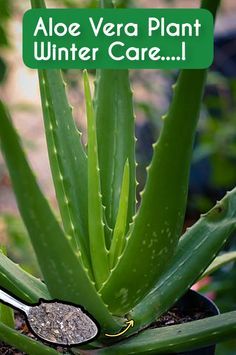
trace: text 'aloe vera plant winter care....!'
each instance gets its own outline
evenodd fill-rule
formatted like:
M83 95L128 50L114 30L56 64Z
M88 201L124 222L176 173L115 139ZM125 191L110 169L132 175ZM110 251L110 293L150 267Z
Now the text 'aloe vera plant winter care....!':
M112 8L106 9L97 8L92 10L88 9L37 9L28 10L23 16L23 60L28 67L36 69L69 69L73 68L88 69L125 69L129 68L138 69L154 69L191 68L196 69L209 67L213 60L213 38L214 26L213 15L205 9L148 9L136 8L116 9ZM202 55L198 56L200 51Z
M0 253L0 288L34 309L29 319L42 339L56 343L60 340L63 347L53 346L31 336L24 335L0 317L0 340L29 355L90 354L197 354L214 354L214 344L227 339L234 339L236 335L236 310L220 314L213 303L190 289L195 282L236 258L236 252L216 256L236 229L236 188L231 191L191 227L183 233L192 151L206 77L207 69L184 69L179 73L168 112L163 118L163 124L159 138L153 146L153 158L147 169L147 181L137 203L135 118L133 104L133 93L131 89L128 70L113 68L96 70L94 95L91 94L90 76L87 71L82 72L87 122L87 145L76 125L66 94L66 87L59 69L39 69L38 73L45 132L51 170L60 216L50 206L37 181L22 147L21 141L13 124L6 103L0 100L0 140L2 152L6 162L20 213L25 225L40 268L42 279L36 278L11 260L4 252ZM86 331L88 338L97 337L89 342L77 323L76 331L81 332L81 345L71 346L69 338L58 335L63 327L55 323L59 319L63 326L78 306L82 327L93 327ZM203 313L202 319L190 318L187 323L182 322L160 325L160 318L174 307L181 311L200 307ZM221 0L203 0L201 8L215 18ZM152 31L171 32L163 20L154 24L153 20ZM43 0L30 0L34 9L46 8ZM116 4L109 0L102 0L100 6L112 10ZM79 27L75 25L65 30L78 34ZM44 317L48 320L48 326L42 326ZM198 31L199 27L196 22L192 30ZM67 315L62 313L64 308L69 310ZM51 318L56 316L54 326ZM10 312L7 306L3 312ZM131 33L131 28L125 30Z

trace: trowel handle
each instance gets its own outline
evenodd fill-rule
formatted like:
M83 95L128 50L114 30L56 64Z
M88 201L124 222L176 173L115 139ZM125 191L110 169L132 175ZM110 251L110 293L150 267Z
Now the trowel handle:
M2 290L0 290L0 301L2 301L7 304L7 305L12 306L17 309L22 311L27 314L28 314L30 308L29 306L24 304L20 301L16 299L4 291Z

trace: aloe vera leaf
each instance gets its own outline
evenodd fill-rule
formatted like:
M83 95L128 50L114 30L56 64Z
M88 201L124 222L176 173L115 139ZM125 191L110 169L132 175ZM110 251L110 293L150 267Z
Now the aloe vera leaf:
M168 269L164 274L150 293L130 312L129 317L135 320L135 325L132 331L136 331L141 328L145 327L166 311L193 285L215 257L225 243L236 229L236 188L229 193L211 210L206 214L202 216L194 226L187 230L180 240L176 253L170 264Z
M236 261L236 252L229 252L222 255L221 255L214 260L201 276L200 278L202 279L204 277L209 275L213 273L227 264Z
M122 182L123 166L127 157L130 161L132 171L130 181L128 209L128 215L126 229L127 231L135 213L136 195L135 166L135 148L134 125L134 118L132 98L132 93L129 82L129 74L127 70L97 70L96 74L95 89L95 105L97 128L97 132L99 147L99 157L101 168L101 175L103 202L105 209L105 215L106 227L109 226L105 230L107 246L110 248L112 233L109 231L115 228L116 220L118 216L118 212L120 196L119 197ZM100 0L100 7L105 8L111 8L115 7L115 1L109 0ZM109 147L112 151L107 151L107 142L109 142ZM104 143L104 132L106 135L106 143ZM109 124L109 130L106 129ZM106 90L109 86L109 91Z
M14 329L15 324L14 317L14 313L13 309L6 305L2 303L0 303L0 322L1 322L7 326L13 329ZM0 247L1 251L1 254L6 256L7 254L7 250L5 245L4 245Z
M127 160L124 168L123 179L121 189L119 207L115 226L112 239L111 246L109 253L110 268L112 269L115 265L124 248L125 242L126 225L128 208L129 192L130 173L129 170L129 161Z
M186 206L192 150L207 70L182 70L174 90L174 96L169 111L164 120L164 124L158 141L154 146L154 152L152 162L148 169L147 183L142 194L142 199L140 208L134 219L134 223L123 254L101 291L102 296L113 314L121 315L128 312L148 293L167 268L170 261L174 254L182 230ZM220 0L214 1L206 0L202 5L215 15ZM143 262L136 256L141 254ZM132 259L132 267L129 266ZM181 130L181 134L176 133Z
M7 306L4 304L0 304L0 323L2 323L11 328L14 329L15 325L14 317L14 313L13 309L8 306Z
M90 251L96 285L97 285L98 290L107 278L109 274L108 253L105 242L102 200L100 182L100 173L98 161L98 152L96 132L96 124L93 105L91 95L88 75L86 70L84 73L84 87L86 103L87 119L88 145L88 215L89 233Z
M45 4L44 0L31 0L31 4L33 8L45 8Z
M129 82L129 75L127 70L98 70L96 78L94 108L95 106L99 160L99 164L101 171L101 183L103 202L105 209L106 220L110 228L114 229L118 211L124 166L127 159L129 160L130 168L130 177L129 198L127 223L126 230L132 221L133 216L135 213L135 192L136 188L135 173L135 148L134 125L134 117L132 99L132 95Z
M40 298L47 299L51 298L47 288L45 284L22 269L16 264L7 257L0 252L0 287L1 287L9 291L23 300L29 303L36 303Z
M233 311L220 315L178 325L146 330L136 336L124 341L120 342L116 345L91 352L91 354L114 354L118 355L133 354L153 354L174 353L204 348L211 345L227 339L235 339L236 333L236 311Z
M87 158L83 149L81 141L81 135L76 127L66 98L64 85L60 73L55 70L43 70L39 72L39 79L46 135L51 168L58 202L62 218L63 223L66 233L72 236L71 242L73 246L80 249L84 257L87 256L87 267L89 258L87 220L87 198L86 194L87 188Z
M74 121L71 108L69 105L65 90L65 86L59 70L39 70L39 80L46 136L51 169L57 198L63 223L66 233L72 237L71 240L72 246L80 249L86 266L89 267L90 263L88 239L87 210L87 158L81 140L81 134L77 128ZM44 2L36 0L32 2L32 7L45 7Z
M12 251L15 256L16 254L17 259L21 260L20 267L26 271L30 274L36 276L34 277L40 278L40 274L39 267L37 264L35 256L28 236L27 231L21 217L11 213L3 213L2 218L7 236L9 242L8 245L8 250L10 251L12 247L17 249ZM14 256L13 259L14 261Z
M109 312L106 306L97 293L93 283L89 280L88 271L82 265L81 256L80 252L74 252L69 241L70 236L65 236L40 189L26 159L20 144L19 139L9 117L9 114L4 106L0 101L0 139L2 148L11 178L21 215L27 228L40 267L51 297L83 305L98 321L104 329L113 330L120 329L120 323L114 319Z
M19 332L10 328L2 323L0 323L0 337L1 341L2 341L25 353L29 355L57 355L61 354L59 353L54 349L41 343L41 342L34 340L27 336L23 335Z
M140 209L134 219L134 225L128 240L123 254L108 280L101 291L102 297L114 314L124 314L132 308L145 296L161 275L167 266L173 255L181 232L185 212L190 161L195 129L206 75L205 70L197 71L189 70L181 73L175 90L175 94L169 114L165 119L164 127L158 142L155 147L153 161L149 169L147 183L142 198ZM181 135L176 134L181 126ZM136 256L141 254L143 262ZM186 102L191 102L191 105L186 105ZM132 259L132 267L129 266Z

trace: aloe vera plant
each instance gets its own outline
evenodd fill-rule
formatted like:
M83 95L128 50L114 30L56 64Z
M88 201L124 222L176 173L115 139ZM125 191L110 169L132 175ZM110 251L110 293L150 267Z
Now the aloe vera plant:
M0 101L0 136L1 146L9 171L21 215L26 226L43 276L43 282L24 271L4 254L0 254L0 286L29 303L35 303L40 299L57 299L81 305L100 323L101 331L99 339L83 352L116 354L176 352L207 345L228 338L236 337L236 316L235 311L182 325L159 329L144 330L176 302L202 275L209 274L226 263L236 259L235 252L214 259L224 244L236 229L236 189L230 192L210 211L201 217L195 225L181 236L186 205L189 173L192 149L206 75L206 70L185 70L181 72L174 88L174 96L168 113L165 117L161 135L153 148L154 152L145 188L141 195L141 205L137 208L136 199L134 115L128 70L97 70L94 99L91 95L88 73L84 72L84 89L86 105L88 140L87 149L82 144L81 135L74 122L71 108L68 103L65 84L58 70L39 70L39 80L45 129L52 174L62 223L56 217L42 192L30 167L6 105ZM59 354L56 350L16 332L0 318L0 339L30 355ZM202 6L216 15L220 0L203 0ZM38 8L46 6L43 0L31 0L32 6ZM101 1L101 6L112 7L112 0ZM126 327L127 323L131 325L126 333L120 331ZM106 337L121 332L120 337Z

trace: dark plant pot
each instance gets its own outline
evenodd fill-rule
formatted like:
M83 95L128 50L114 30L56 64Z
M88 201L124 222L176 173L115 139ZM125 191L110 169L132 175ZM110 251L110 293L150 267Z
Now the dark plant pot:
M217 307L211 300L204 296L192 290L189 290L176 304L177 307L181 309L186 313L187 313L193 309L198 308L200 309L202 313L206 314L206 317L218 315L219 314L219 310ZM178 355L214 355L215 353L215 349L216 345L214 344L206 348L199 349L177 353L175 354Z

